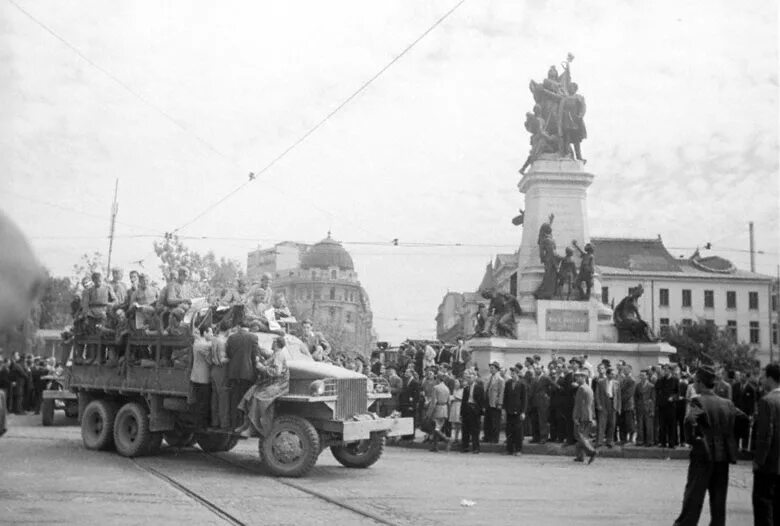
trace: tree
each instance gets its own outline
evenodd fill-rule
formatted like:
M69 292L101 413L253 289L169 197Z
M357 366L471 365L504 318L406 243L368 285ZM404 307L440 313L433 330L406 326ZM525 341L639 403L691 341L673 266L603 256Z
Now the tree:
M177 273L178 267L185 267L189 269L193 295L207 296L214 291L223 288L234 285L237 278L244 274L238 261L224 258L217 259L216 255L210 251L204 256L189 248L176 236L168 236L161 242L154 242L154 251L161 260L160 269L164 278L168 279Z
M713 361L721 364L728 369L742 371L754 371L759 364L756 358L757 350L746 343L737 343L733 337L713 324L695 322L688 326L677 325L669 330L668 343L676 348L679 357L689 363L694 363L700 361Z
M77 263L73 265L72 270L73 273L72 280L74 287L78 285L84 277L91 277L91 274L96 271L102 272L105 267L104 257L101 252L96 251L91 254L84 253Z
M37 327L44 329L64 329L68 324L72 323L70 308L70 304L77 289L68 277L54 277L49 275L42 295L37 306L39 311Z

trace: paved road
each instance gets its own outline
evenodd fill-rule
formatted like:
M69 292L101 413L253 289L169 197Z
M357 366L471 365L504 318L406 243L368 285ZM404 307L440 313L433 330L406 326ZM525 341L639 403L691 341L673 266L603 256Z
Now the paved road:
M9 433L0 440L0 521L4 524L222 524L305 525L309 524L492 525L521 523L539 525L671 524L679 510L687 463L675 460L599 459L591 466L578 464L565 457L539 456L508 457L496 454L432 453L425 451L389 447L378 464L367 470L343 469L327 451L321 455L317 466L306 479L275 479L265 474L255 452L256 441L243 441L230 453L209 456L194 448L180 450L165 448L160 456L130 460L111 453L87 452L81 445L80 430L58 414L55 427L41 428L38 416L11 417ZM732 468L728 503L729 525L752 524L749 465L744 463ZM470 508L460 505L464 498L475 502ZM706 508L700 524L710 522Z

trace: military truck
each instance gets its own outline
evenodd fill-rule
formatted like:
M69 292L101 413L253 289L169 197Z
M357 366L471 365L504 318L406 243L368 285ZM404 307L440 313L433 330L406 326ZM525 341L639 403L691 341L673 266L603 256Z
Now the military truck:
M66 369L63 386L77 396L79 418L84 446L92 450L114 450L126 457L153 455L160 450L163 439L171 446L183 446L194 442L204 451L209 453L230 451L241 437L232 430L193 427L188 402L190 366L172 358L191 356L193 337L156 334L131 335L120 344L113 338L97 334L75 337L73 364ZM386 437L411 434L413 430L412 418L379 417L370 410L376 401L390 396L386 383L372 380L364 375L329 364L316 362L311 358L304 343L294 336L286 335L290 381L289 393L276 400L273 424L266 437L258 440L258 451L267 469L275 476L302 477L311 470L322 450L327 447L342 465L352 468L364 468L372 465L381 457ZM270 349L275 334L256 332L261 348ZM138 359L139 354L146 355L146 359ZM122 357L117 361L108 357Z
M63 384L65 370L58 370L41 378L48 385L42 394L42 401L40 410L42 425L47 426L53 425L54 421L55 410L63 410L67 418L74 418L78 416L78 398L76 394L68 390L64 389Z

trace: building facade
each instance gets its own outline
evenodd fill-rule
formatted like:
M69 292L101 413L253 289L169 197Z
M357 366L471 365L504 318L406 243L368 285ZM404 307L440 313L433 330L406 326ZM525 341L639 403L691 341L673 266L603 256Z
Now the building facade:
M272 276L271 286L274 292L283 292L294 316L301 321L307 318L312 320L316 329L324 333L337 352L369 354L375 344L376 339L373 329L373 318L368 296L360 283L351 257L339 242L332 239L329 233L327 238L314 245L286 242L280 243L269 249L259 249L248 254L247 275L251 281L258 281L265 271Z
M670 254L660 238L654 239L592 238L597 266L597 278L600 282L600 298L603 303L613 307L640 283L645 291L639 302L640 314L651 326L656 333L663 335L669 327L694 323L711 323L733 335L736 341L746 343L757 349L759 359L765 364L771 357L778 358L777 311L773 309L773 279L768 276L739 269L727 260L716 256L702 257L697 251L689 258L677 259ZM474 321L458 320L458 315L476 311L476 307L469 304L480 302L481 298L467 293L457 302L452 296L458 293L448 293L439 308L437 323L439 334L446 336L453 326L469 327ZM513 255L500 255L487 268L481 284L492 283L496 290L515 294L517 285L517 263L512 264ZM458 312L450 312L451 306L458 303Z

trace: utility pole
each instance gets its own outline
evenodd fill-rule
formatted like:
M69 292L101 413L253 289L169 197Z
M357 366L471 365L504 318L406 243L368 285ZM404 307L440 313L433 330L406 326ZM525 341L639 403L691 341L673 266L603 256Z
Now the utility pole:
M111 261L115 228L115 222L118 211L118 204L117 200L118 194L118 177L115 182L115 189L113 201L111 211L111 217L109 237L109 243L106 278L108 281L111 271Z
M754 225L752 221L749 224L749 244L750 244L749 248L750 256L750 271L755 273L755 254L754 231Z

